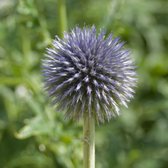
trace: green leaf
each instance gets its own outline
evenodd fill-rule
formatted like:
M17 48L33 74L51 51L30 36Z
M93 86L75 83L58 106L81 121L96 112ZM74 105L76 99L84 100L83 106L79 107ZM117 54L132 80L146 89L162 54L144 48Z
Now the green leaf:
M38 116L27 121L27 123L19 132L15 134L17 138L22 139L24 139L32 136L45 135L43 134L48 135L50 134L50 133L53 129L53 125L52 121L50 121L46 119L42 116L38 115Z

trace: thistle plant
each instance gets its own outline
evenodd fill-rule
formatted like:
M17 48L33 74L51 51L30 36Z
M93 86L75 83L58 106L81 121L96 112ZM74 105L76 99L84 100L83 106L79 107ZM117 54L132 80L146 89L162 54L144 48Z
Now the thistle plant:
M102 123L109 120L114 117L118 116L120 113L119 108L121 104L127 107L127 103L133 98L134 88L136 84L136 78L135 67L130 55L130 51L124 48L124 42L120 42L120 38L114 38L112 34L106 37L106 32L101 30L97 32L95 26L87 27L82 28L76 27L69 33L64 33L63 40L56 36L52 43L52 47L47 49L45 58L43 61L43 71L45 86L52 101L56 106L57 111L64 112L66 118L75 120L84 119L84 168L95 168L95 151L94 147L95 139L95 123Z

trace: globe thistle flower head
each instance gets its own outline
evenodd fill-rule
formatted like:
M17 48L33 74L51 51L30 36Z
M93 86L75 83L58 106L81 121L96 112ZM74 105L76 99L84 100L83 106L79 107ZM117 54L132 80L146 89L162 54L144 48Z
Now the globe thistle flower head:
M130 57L130 52L124 48L124 42L120 42L120 38L114 38L111 33L106 39L104 31L96 32L96 29L93 25L90 29L86 27L82 28L76 27L69 33L64 33L64 37L62 40L56 36L52 43L52 47L47 49L45 58L43 61L43 71L45 87L49 95L52 99L53 104L56 104L56 109L59 111L64 111L67 118L78 120L86 115L95 118L97 122L101 122L108 121L112 118L120 114L118 106L123 105L127 107L127 104L133 96L134 90L136 83L136 76L134 64Z

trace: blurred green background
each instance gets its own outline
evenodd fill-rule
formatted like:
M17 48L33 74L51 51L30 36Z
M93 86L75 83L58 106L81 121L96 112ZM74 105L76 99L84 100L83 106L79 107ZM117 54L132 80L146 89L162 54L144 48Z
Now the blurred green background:
M64 120L63 114L57 113L54 110L49 104L47 96L43 91L43 87L41 73L41 60L44 55L45 48L49 45L56 34L60 34L60 21L58 13L58 5L56 0L0 0L0 168L82 168L82 122L76 123ZM96 130L96 168L168 168L168 0L162 0L67 0L66 4L69 30L75 26L94 25L98 28L105 28L108 32L113 32L115 36L120 36L122 40L127 41L127 47L131 48L133 57L137 65L138 76L139 80L135 98L129 105L129 109L123 108L121 117L114 119L108 123L97 127Z

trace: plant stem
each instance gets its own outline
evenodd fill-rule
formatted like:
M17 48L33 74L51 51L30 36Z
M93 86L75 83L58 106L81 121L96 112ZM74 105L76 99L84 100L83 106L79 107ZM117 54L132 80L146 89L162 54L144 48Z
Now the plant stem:
M44 7L45 7L44 3L41 3L41 0L35 0L37 12L38 12L38 18L37 16L40 26L40 31L41 29L40 33L41 32L44 39L44 45L47 45L51 43L51 38L49 32L47 28L47 23L44 13L45 12Z
M83 153L84 151L83 156L84 162L83 160L84 166L84 168L95 168L95 122L93 117L85 116L84 119L83 128L84 140Z
M67 20L66 9L66 5L65 0L58 0L58 8L59 22L59 27L60 25L59 30L60 32L59 33L61 37L63 36L63 32L66 31L67 31Z

